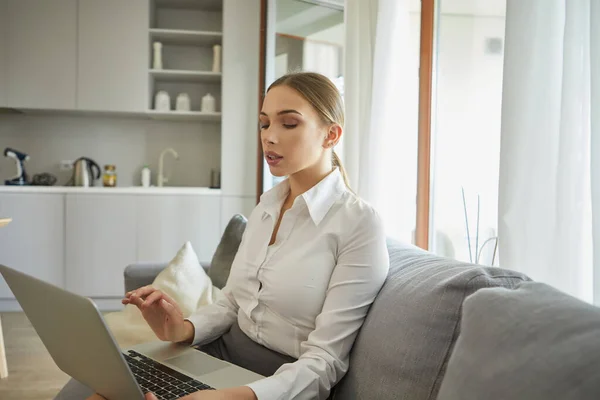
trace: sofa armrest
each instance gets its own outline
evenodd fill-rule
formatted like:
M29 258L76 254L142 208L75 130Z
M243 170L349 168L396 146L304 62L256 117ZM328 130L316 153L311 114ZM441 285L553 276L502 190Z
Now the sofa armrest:
M124 279L125 293L140 287L152 284L157 275L169 265L166 261L162 263L137 263L128 265L124 271ZM210 262L200 262L201 265L206 272L210 267Z

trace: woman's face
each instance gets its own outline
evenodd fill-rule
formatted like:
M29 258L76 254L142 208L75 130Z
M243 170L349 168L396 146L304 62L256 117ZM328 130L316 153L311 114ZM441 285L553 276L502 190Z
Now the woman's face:
M275 176L288 176L324 161L327 154L327 139L329 127L324 123L310 103L303 98L298 92L287 86L278 86L271 89L265 97L260 115L261 140L264 154L271 173Z

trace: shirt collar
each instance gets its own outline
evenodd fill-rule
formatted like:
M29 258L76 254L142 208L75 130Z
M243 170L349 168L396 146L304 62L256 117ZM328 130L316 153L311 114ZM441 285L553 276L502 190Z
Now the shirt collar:
M342 195L347 189L339 168L335 167L333 171L309 190L304 193L295 200L303 199L307 206L310 215L314 223L318 225L324 218L333 205ZM289 185L289 180L286 179L262 195L260 200L268 214L273 215L277 214L290 190Z

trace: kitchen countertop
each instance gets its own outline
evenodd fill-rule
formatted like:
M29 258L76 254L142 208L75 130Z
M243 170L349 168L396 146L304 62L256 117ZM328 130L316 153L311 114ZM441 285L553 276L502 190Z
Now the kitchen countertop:
M157 195L161 194L166 195L221 195L221 189L213 189L206 187L171 187L173 186L157 187L153 186L148 188L142 187L117 187L113 188L103 187L80 187L58 186L15 186L5 185L0 187L0 193L53 193L76 194L121 194L144 195Z

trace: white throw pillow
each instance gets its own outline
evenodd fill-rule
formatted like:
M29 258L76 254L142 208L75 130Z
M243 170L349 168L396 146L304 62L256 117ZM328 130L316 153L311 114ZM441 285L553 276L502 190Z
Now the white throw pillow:
M155 279L152 286L160 290L172 298L179 306L183 314L186 319L201 304L208 304L212 303L213 291L213 286L211 280L202 267L194 250L188 240L183 246L169 264Z
M167 266L155 279L152 286L170 296L179 306L183 314L186 318L200 306L212 304L219 293L219 289L213 286L211 280L200 264L190 242L186 242ZM122 311L110 313L104 316L108 326L120 347L125 348L141 343L159 340L147 324L138 308L133 305L126 305Z

